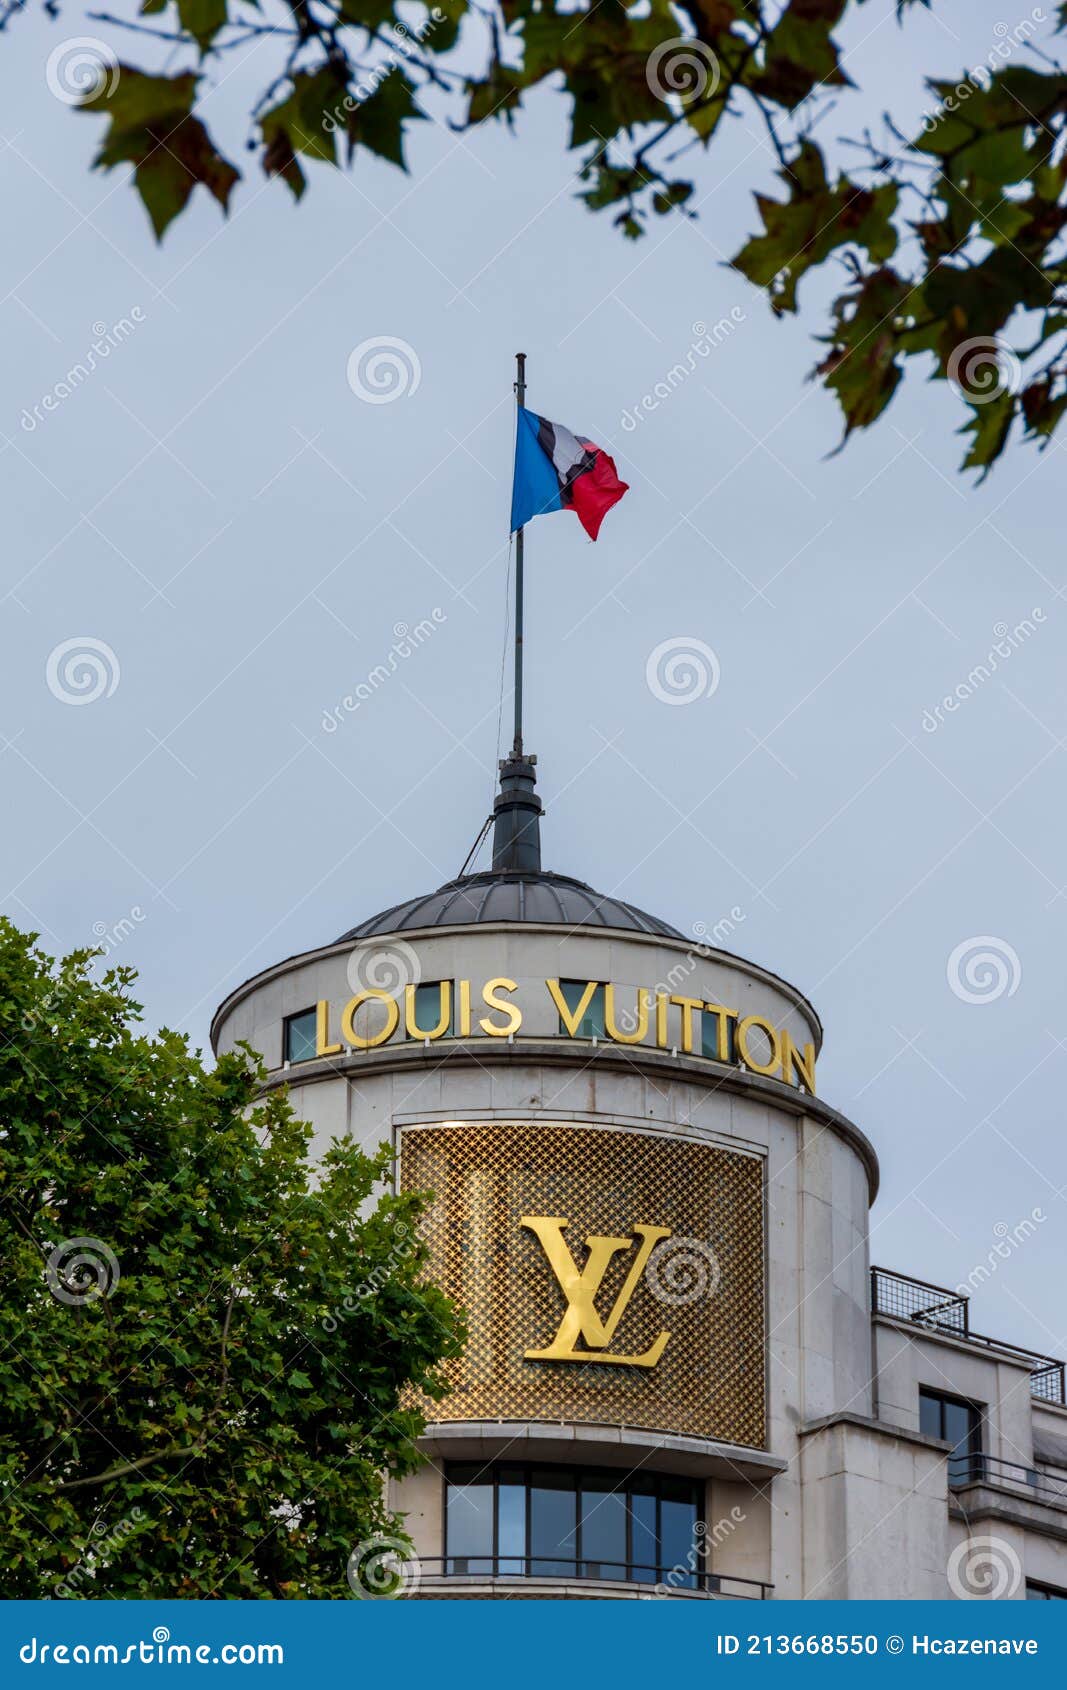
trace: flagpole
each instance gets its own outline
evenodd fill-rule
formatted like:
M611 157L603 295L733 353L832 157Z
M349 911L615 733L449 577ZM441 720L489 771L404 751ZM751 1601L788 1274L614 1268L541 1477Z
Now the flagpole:
M517 529L515 557L516 570L515 644L514 663L514 735L513 756L521 757L523 749L522 722L524 598L524 528ZM518 410L524 409L526 388L525 373L526 354L519 352L516 356L516 380L514 385Z

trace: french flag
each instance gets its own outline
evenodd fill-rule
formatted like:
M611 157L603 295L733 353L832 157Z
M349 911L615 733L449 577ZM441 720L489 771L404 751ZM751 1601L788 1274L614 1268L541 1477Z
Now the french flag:
M613 460L590 440L577 436L564 426L549 421L525 408L519 408L510 531L515 532L534 517L551 511L573 510L591 539L595 541L605 515L629 488L619 479Z

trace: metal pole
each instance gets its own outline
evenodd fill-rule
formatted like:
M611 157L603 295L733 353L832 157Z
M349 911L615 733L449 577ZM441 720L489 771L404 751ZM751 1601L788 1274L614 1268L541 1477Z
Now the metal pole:
M514 672L514 737L513 756L522 756L523 633L524 627L524 529L520 527L517 532L515 557L516 563L515 653ZM515 390L518 410L525 408L525 367L526 355L520 352L516 357L516 373Z

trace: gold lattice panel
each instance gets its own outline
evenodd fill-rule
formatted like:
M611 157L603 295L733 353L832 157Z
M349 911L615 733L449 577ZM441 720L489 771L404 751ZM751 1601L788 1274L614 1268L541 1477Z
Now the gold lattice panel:
M435 1197L424 1224L435 1281L468 1313L469 1337L464 1358L450 1365L451 1395L426 1409L434 1420L534 1420L621 1424L762 1447L765 1440L763 1170L759 1159L696 1141L581 1126L463 1124L403 1129L400 1166L402 1188L432 1191ZM542 1236L522 1224L523 1216L567 1219L560 1236L575 1274L586 1275L597 1248L585 1240L611 1237L628 1241L610 1256L592 1300L594 1314L569 1344L566 1314L574 1330L574 1302L551 1263ZM560 1346L584 1355L659 1355L653 1365L640 1367L603 1360L528 1360L525 1351ZM641 1226L668 1229L670 1237L655 1240L643 1271L634 1277L642 1242ZM622 1308L607 1344L592 1348L586 1332L609 1328L616 1305Z

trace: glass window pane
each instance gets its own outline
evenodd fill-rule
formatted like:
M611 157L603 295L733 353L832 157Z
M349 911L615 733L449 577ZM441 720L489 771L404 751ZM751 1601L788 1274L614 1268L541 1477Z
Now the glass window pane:
M944 1437L953 1445L953 1450L961 1453L966 1449L970 1426L968 1411L960 1404L946 1401L943 1406Z
M626 1579L626 1508L625 1481L620 1478L617 1486L610 1479L583 1481L581 1501L581 1534L582 1576L609 1579Z
M636 1582L656 1583L656 1569L658 1557L656 1511L657 1507L655 1496L631 1491L628 1500L630 1523L630 1550L631 1576Z
M711 1014L704 1010L701 1014L701 1053L708 1058L730 1062L736 1062L736 1020ZM724 1042L725 1055L720 1057L719 1051L720 1033L720 1023Z
M672 1588L692 1589L696 1587L695 1571L698 1565L699 1541L696 1534L697 1509L695 1502L680 1502L663 1497L660 1504L660 1563L663 1578L668 1578Z
M317 1014L314 1008L287 1019L285 1023L284 1058L291 1063L301 1062L313 1059L317 1053Z
M454 1011L452 983L448 981L424 982L416 986L414 996L414 1023L423 1037L451 1037L454 1030ZM442 1033L436 1030L444 1023Z
M529 1499L530 1527L531 1573L535 1576L574 1576L576 1571L577 1543L577 1500L573 1470L533 1469Z
M597 985L578 1025L576 1036L584 1038L605 1038L605 1002L603 985ZM560 992L573 1015L588 988L588 981L560 980ZM561 1032L566 1031L561 1021Z
M953 1446L948 1461L948 1477L950 1486L959 1487L980 1475L981 1431L981 1415L974 1405L960 1402L923 1389L920 1393L920 1429L924 1434L944 1439Z
M645 1472L626 1474L606 1469L512 1463L486 1464L471 1462L448 1464L446 1570L453 1575L480 1574L623 1580L652 1584L667 1583L674 1589L698 1589L703 1568L702 1541L696 1532L702 1509L702 1487L690 1479Z
M490 1573L492 1569L493 1527L493 1486L490 1473L484 1468L480 1476L474 1476L469 1483L455 1483L450 1475L447 1491L447 1540L449 1573Z
M943 1437L941 1411L942 1405L940 1399L929 1393L920 1391L919 1407L920 1411L920 1431L923 1435L938 1438Z

